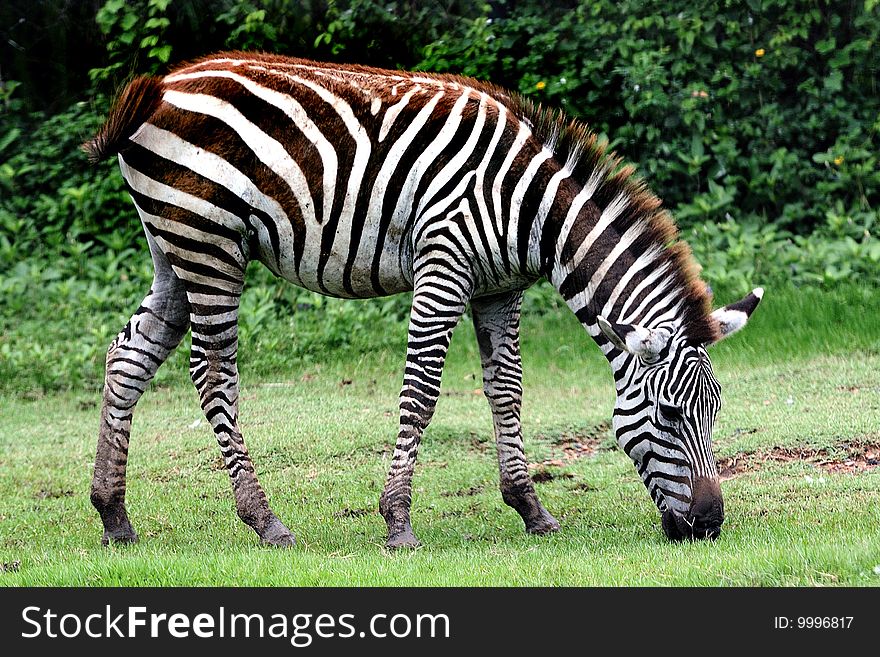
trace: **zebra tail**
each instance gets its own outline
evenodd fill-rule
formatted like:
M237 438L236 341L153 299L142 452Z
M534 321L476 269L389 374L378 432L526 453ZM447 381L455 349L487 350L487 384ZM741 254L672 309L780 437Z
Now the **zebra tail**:
M131 80L117 98L106 121L96 136L82 145L82 150L87 154L89 161L93 164L117 154L125 142L154 112L162 101L162 83L160 78L145 76L140 76Z

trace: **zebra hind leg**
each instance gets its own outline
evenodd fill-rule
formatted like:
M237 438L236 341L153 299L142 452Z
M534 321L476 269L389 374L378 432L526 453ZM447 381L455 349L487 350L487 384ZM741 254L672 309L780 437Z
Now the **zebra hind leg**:
M500 486L504 502L520 513L529 534L545 534L559 530L559 523L543 506L537 496L525 459L520 418L522 393L522 371L519 342L519 326L522 291L471 300L471 309L482 362L484 390L492 412L497 447L500 475Z
M294 536L270 509L265 493L260 485L238 424L239 387L237 361L238 330L238 311L241 288L240 282L229 289L203 285L191 285L188 294L191 306L192 346L190 366L191 377L198 392L202 409L213 429L221 450L233 488L237 512L240 518L257 533L264 544L285 547L295 545ZM217 284L224 282L217 278Z
M173 273L162 255L150 244L156 271L151 290L125 327L113 341L108 349L99 435L91 491L91 501L100 514L104 528L102 542L105 546L110 542L132 543L137 541L137 535L129 520L125 504L126 470L133 409L159 367L178 345L189 326L189 305L181 283Z

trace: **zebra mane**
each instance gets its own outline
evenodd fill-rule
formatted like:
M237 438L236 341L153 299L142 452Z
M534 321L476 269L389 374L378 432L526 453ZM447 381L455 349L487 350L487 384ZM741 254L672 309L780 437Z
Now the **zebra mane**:
M690 246L680 239L680 232L670 212L662 207L662 200L651 191L632 165L627 163L613 151L609 151L587 124L564 114L560 109L543 107L529 99L496 86L466 78L452 78L458 82L468 84L488 93L504 104L518 117L528 122L536 139L553 152L556 159L572 172L572 178L582 186L597 173L601 179L592 198L599 208L604 208L621 193L628 201L627 207L614 222L621 234L635 223L642 223L645 228L629 249L636 256L656 248L662 255L655 261L658 268L666 264L673 278L672 285L683 291L680 315L687 339L694 344L707 344L719 339L718 327L710 317L712 296L707 285L700 277L701 268L694 258Z

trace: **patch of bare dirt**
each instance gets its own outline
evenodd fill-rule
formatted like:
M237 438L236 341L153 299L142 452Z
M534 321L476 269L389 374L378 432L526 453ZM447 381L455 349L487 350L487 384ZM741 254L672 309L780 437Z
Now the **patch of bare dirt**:
M339 518L352 518L361 517L373 513L370 510L362 508L352 509L347 507L343 509L334 513L334 517Z
M461 398L471 398L483 396L484 392L482 388L476 388L471 390L457 390L459 389L445 390L441 391L441 396Z
M494 442L485 436L482 436L472 431L470 434L470 438L469 442L471 451L479 453L486 453L490 448Z
M558 479L571 479L575 476L569 472L561 471L555 471L548 469L539 466L531 476L532 481L535 483L546 483Z
M741 454L719 460L718 465L719 477L722 482L744 473L756 471L769 462L784 463L796 461L809 463L827 472L838 474L853 474L870 470L880 465L880 441L875 435L866 439L840 442L833 448L793 447L777 447L770 450Z
M73 490L47 490L43 489L36 493L35 497L40 500L51 499L57 499L65 497L70 497L74 495Z
M593 455L602 448L602 444L606 439L611 426L606 422L602 422L584 431L567 431L550 439L554 446L559 448L559 455L536 463L529 463L529 469L537 469L549 467L563 467L575 460Z
M573 479L575 475L562 469L569 464L581 458L593 456L597 452L604 448L603 443L607 440L610 426L607 422L602 422L586 430L576 431L566 431L551 438L555 453L553 457L529 464L528 468L532 472L531 477L534 483L544 483L559 479Z
M835 473L855 473L869 470L880 465L880 443L857 443L850 446L845 459L841 460L829 460L818 463L819 467L828 472Z
M480 484L478 485L474 485L466 489L462 489L457 491L446 492L442 492L440 496L447 497L465 497L478 495L485 489L484 485Z

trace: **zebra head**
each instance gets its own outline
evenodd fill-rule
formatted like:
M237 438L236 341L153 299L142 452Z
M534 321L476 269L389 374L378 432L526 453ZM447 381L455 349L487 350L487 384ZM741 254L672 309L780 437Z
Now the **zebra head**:
M653 500L661 512L663 529L670 541L688 538L714 538L719 536L724 517L723 503L711 441L714 422L721 403L720 386L714 374L706 348L711 344L694 343L679 324L673 323L650 328L634 325L612 323L600 316L598 322L601 331L620 350L626 353L617 374L617 399L614 410L613 427L621 449L632 459ZM760 301L764 291L758 287L740 301L713 312L711 318L718 328L718 341L743 328Z

